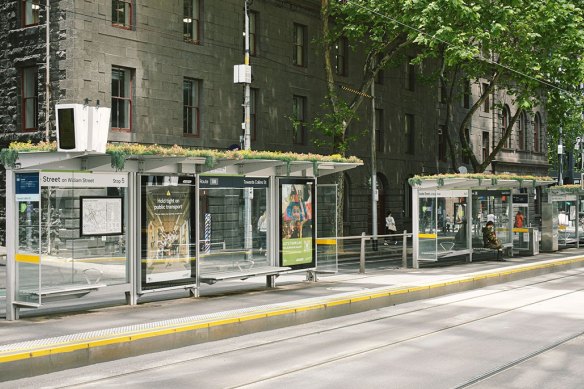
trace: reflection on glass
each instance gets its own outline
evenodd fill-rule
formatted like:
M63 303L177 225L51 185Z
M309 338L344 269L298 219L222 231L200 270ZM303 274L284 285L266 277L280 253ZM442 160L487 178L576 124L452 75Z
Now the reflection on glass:
M41 237L42 241L41 250L41 262L42 282L41 289L65 287L78 284L97 284L112 285L128 282L125 234L126 218L127 212L123 213L121 222L123 227L121 234L111 235L81 236L80 196L122 197L125 201L127 190L122 187L94 188L69 186L65 187L53 186L41 188ZM72 173L64 173L64 177L69 174L73 177Z
M267 188L211 188L200 190L199 200L200 208L199 233L201 245L200 250L200 268L201 276L211 272L219 272L240 271L254 267L269 265L268 249L270 245L269 221L271 216L267 210ZM245 249L245 191L251 191L250 199L251 205L252 245L251 249Z

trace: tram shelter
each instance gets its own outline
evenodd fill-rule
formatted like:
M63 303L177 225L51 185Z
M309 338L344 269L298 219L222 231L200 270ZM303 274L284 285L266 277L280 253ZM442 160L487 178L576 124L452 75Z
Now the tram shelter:
M559 249L570 247L580 247L581 239L584 239L584 191L580 185L561 185L547 188L547 199L542 206L542 249L545 251L556 251Z
M490 251L484 247L482 230L490 220L494 223L497 236L509 253L513 253L515 235L521 235L521 242L528 242L534 237L529 235L530 229L524 226L520 228L514 227L513 191L523 188L531 188L552 184L553 179L545 177L528 177L504 175L484 175L462 174L455 175L417 176L409 180L412 190L413 252L413 265L416 269L421 261L437 261L443 258L463 256L469 261L473 261L473 255Z
M313 271L317 269L316 238L317 234L319 178L362 165L359 159L285 153L237 151L233 152L200 151L196 153L179 153L176 146L172 148L153 147L141 154L115 149L107 154L91 152L20 151L6 171L7 278L6 303L8 320L18 320L20 310L40 308L43 303L82 297L90 293L108 291L125 294L127 304L137 304L140 297L146 294L177 289L187 290L197 298L201 283L213 284L222 280L266 276L267 287L273 287L277 274L296 271ZM333 192L329 185L322 190L330 197Z

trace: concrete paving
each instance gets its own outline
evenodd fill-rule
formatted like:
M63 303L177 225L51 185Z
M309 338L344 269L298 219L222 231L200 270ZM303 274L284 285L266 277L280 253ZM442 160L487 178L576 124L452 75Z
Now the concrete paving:
M584 249L567 249L560 252L543 254L537 256L508 258L507 262L485 261L412 269L377 266L360 275L357 266L343 266L336 275L319 275L318 282L306 281L306 273L285 274L279 277L274 289L266 289L264 277L238 281L227 281L202 288L200 298L189 298L186 293L176 292L155 296L163 299L132 306L94 307L99 294L94 295L88 302L68 309L49 307L26 314L16 322L0 321L0 381L35 375L110 360L283 327L437 296L584 266Z

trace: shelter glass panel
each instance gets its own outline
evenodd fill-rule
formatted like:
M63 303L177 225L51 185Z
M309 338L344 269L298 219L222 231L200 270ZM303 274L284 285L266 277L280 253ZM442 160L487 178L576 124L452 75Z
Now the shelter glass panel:
M530 227L528 193L512 194L513 204L513 248L520 250L529 250L529 239L530 239L528 227Z
M564 201L557 201L558 215L558 245L561 247L565 247L571 245L575 245L577 241L577 226L578 222L577 207L576 195L567 195Z
M62 172L40 172L42 214L41 223L41 290L56 289L66 289L72 286L89 285L114 285L128 282L128 261L126 253L127 199L127 174L119 173Z
M16 301L40 304L40 295L38 292L41 278L40 245L40 202L36 201L17 201L17 243L15 260L16 266Z
M338 255L337 226L337 184L330 185L317 185L317 225L317 271L334 272L338 272Z
M483 236L483 230L488 222L493 221L497 237L503 245L512 244L513 240L511 206L511 191L507 190L487 190L485 191L472 191L473 217L473 235L472 244L473 248L480 248L484 247Z
M268 205L268 179L230 176L219 177L201 176L199 180L199 194L200 216L199 222L200 234L200 276L204 278L213 274L240 272L251 270L258 267L271 265L271 255L272 238L270 233L271 217Z

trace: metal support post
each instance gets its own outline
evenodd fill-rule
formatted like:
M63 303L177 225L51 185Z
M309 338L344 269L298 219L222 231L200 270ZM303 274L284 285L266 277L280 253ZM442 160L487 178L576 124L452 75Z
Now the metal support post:
M403 268L407 268L407 230L404 230L403 233L403 238L402 245L403 243L402 250L402 266Z
M137 292L139 287L138 283L140 279L138 276L139 252L137 246L140 232L137 227L139 221L138 210L139 208L137 191L141 189L137 183L137 173L131 171L128 176L128 186L127 190L128 206L128 213L127 218L128 224L126 230L126 256L128 261L130 280L130 291L126 295L126 302L130 305L137 305L138 301L138 294Z
M371 83L372 106L372 110L371 149L371 179L372 201L372 247L373 251L378 251L378 224L377 205L378 201L377 182L376 172L377 168L376 153L376 125L377 127L375 111L375 87L374 89L375 82Z
M6 241L7 247L6 301L6 317L8 321L18 320L19 316L19 308L15 305L16 289L16 268L15 255L17 242L16 229L16 211L14 173L12 169L6 169Z
M366 236L365 232L362 232L361 236L361 240L360 259L360 264L359 273L364 275L365 271L365 248Z

